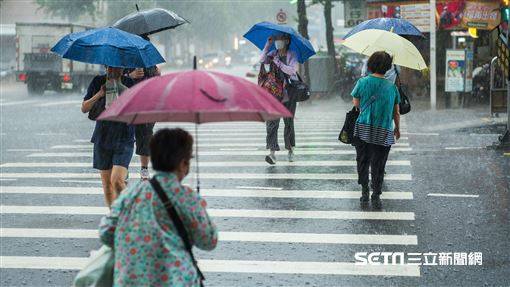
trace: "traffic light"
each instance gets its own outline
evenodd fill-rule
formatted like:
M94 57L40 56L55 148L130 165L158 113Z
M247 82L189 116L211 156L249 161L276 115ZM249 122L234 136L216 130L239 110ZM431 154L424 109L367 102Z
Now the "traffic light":
M510 20L510 0L502 0L501 5L501 18L502 22L509 22Z

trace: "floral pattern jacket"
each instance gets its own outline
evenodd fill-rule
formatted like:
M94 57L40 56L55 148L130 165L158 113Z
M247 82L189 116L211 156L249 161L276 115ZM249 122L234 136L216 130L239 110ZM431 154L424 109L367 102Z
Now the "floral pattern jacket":
M115 256L114 281L114 286L199 286L199 277L184 244L160 199L152 187L149 181L142 181L123 191L112 206L111 214L102 219L100 227L100 237L103 243L113 248ZM181 185L176 175L172 173L157 172L155 176L172 203L185 226L192 244L200 249L211 250L216 247L218 236L216 227L211 221L206 211L206 201L195 191Z

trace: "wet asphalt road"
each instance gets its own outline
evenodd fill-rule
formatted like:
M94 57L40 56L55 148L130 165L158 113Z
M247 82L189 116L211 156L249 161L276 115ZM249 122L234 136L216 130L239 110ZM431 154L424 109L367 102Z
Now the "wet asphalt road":
M353 148L338 143L336 137L348 105L340 100L328 100L299 105L296 117L297 139L296 164L287 164L285 152L279 152L277 166L267 166L264 162L264 123L227 123L202 125L199 129L202 188L212 215L221 232L219 246L212 252L196 252L206 274L208 286L509 286L509 206L510 158L502 151L485 148L496 140L500 126L487 118L484 110L425 112L415 110L404 118L403 137L390 153L382 211L359 207ZM1 227L1 286L69 286L76 271L92 250L101 246L95 234L104 206L99 180L91 166L91 146L88 142L94 126L79 110L81 95L48 94L30 98L21 85L3 85L1 93ZM482 252L482 266L353 266L355 252L458 253ZM130 169L132 182L137 180L139 165L135 156ZM238 75L244 74L244 67L228 71ZM179 125L193 132L192 124ZM194 177L188 177L187 184L195 185ZM157 128L177 125L158 123Z

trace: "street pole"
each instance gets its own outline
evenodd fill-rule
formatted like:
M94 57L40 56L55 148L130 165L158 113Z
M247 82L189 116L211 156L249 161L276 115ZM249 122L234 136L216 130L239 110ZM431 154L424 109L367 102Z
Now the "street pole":
M510 146L510 72L508 66L507 69L507 126L506 135L503 136L506 137L506 141L503 142L503 146L504 145ZM507 24L506 41L507 49L510 49L510 18ZM507 60L510 62L510 59Z
M436 0L430 0L430 12L429 16L430 26L430 67L429 71L430 81L430 98L431 110L436 110L436 94L437 90L436 83L436 20L435 16L436 12Z

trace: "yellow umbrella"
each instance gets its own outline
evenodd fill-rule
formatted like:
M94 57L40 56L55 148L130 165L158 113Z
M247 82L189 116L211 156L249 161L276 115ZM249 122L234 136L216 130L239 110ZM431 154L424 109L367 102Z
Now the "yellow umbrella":
M368 29L359 32L346 39L342 44L343 45L355 51L364 55L369 56L378 51L385 51L393 56L393 60L394 64L417 70L422 70L428 68L422 56L416 47L408 40L394 33L383 30L373 29Z

